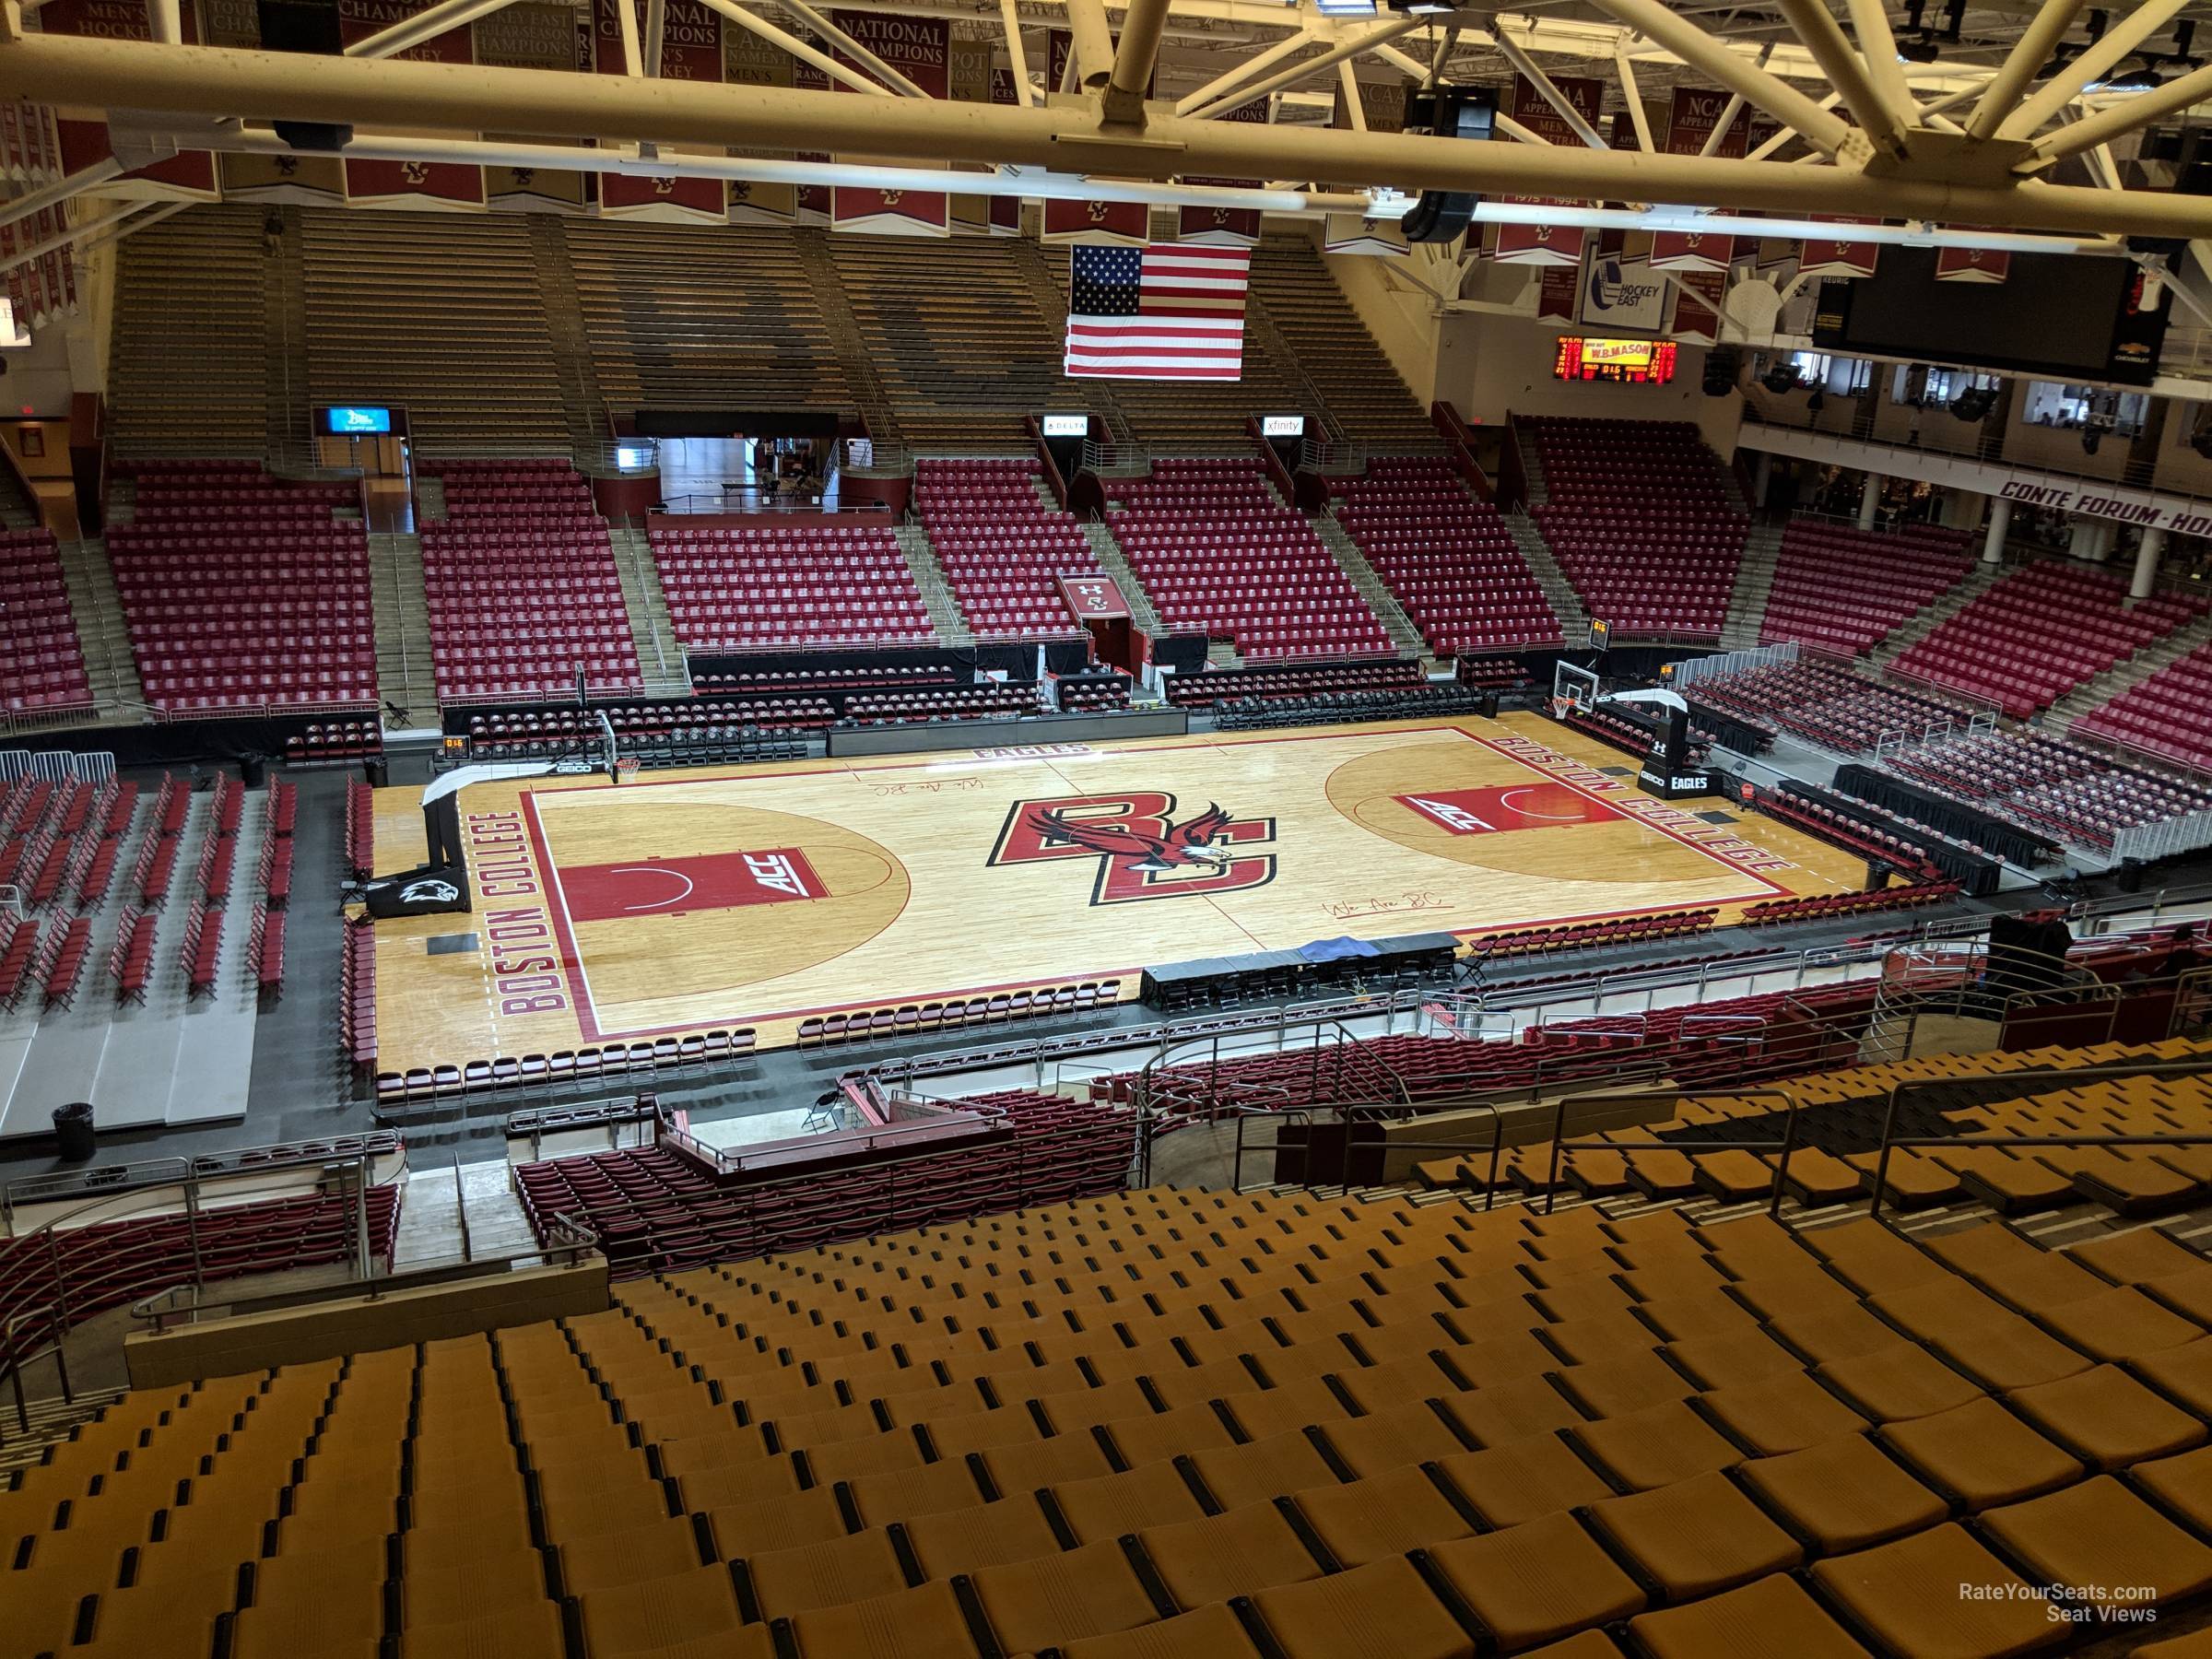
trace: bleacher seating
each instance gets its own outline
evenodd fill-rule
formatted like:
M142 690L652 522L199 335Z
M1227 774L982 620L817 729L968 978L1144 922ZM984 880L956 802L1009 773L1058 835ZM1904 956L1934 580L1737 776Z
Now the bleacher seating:
M1529 928L1506 930L1483 936L1471 954L1487 959L1649 943L1653 941L1691 937L1711 932L1717 921L1718 910L1711 907Z
M1053 684L1053 697L1062 712L1089 712L1125 709L1130 707L1133 683L1128 676L1115 669L1095 668L1086 673L1057 676Z
M193 213L171 216L118 242L108 408L112 449L121 457L256 453L267 442L269 401L266 257L260 205L204 206Z
M2024 719L2175 629L2206 612L2202 600L2159 596L2127 605L2125 581L2113 575L2053 561L2039 561L2009 574L1897 658L1894 668L1996 703L2007 715Z
M1251 289L1259 308L1293 355L1304 380L1320 393L1331 426L1349 443L1402 453L1433 453L1442 446L1437 430L1345 296L1313 243L1302 237L1268 237L1253 252Z
M1956 882L1926 881L1890 887L1870 891L1799 897L1763 901L1747 907L1741 919L1747 926L1827 920L1928 906L1954 897L1959 889Z
M1304 517L1277 500L1255 461L1182 459L1156 461L1149 479L1114 486L1124 504L1108 514L1108 523L1166 629L1230 641L1240 656L1259 659L1383 653L1394 649L1384 628Z
M1879 535L1818 519L1797 518L1785 528L1759 637L1762 642L1793 641L1847 656L1859 655L1958 582L1972 566L1967 533L1931 525Z
M16 1008L32 984L32 973L42 940L41 919L34 916L17 917L0 913L0 1007Z
M561 386L563 369L540 294L540 265L526 217L499 214L467 216L467 235L457 236L450 215L381 211L371 219L339 209L301 214L299 255L305 295L307 387L294 398L323 404L381 403L406 410L418 459L429 442L449 447L535 441L564 447L571 441ZM250 206L239 210L257 220L263 210Z
M1086 406L1086 384L1062 375L1061 326L1044 316L1020 263L1028 252L994 241L956 236L920 260L898 239L832 236L827 244L852 311L855 328L878 375L900 439L911 448L934 456L1021 444L1026 439L1025 418L1042 410Z
M1559 620L1531 573L1497 508L1472 496L1447 461L1393 457L1373 459L1365 477L1345 480L1335 515L1437 656L1460 656L1559 643Z
M1049 506L1037 492L1041 465L1030 458L924 459L916 464L914 507L970 630L979 637L1031 637L1080 631L1053 582L1056 576L1096 576L1102 572L1073 513Z
M1539 456L1547 500L1531 513L1555 557L1593 618L1608 621L1618 633L1717 639L1725 619L1748 527L1740 498L1726 479L1720 461L1688 423L1575 418L1518 418L1515 428Z
M2195 782L2158 776L2145 770L2119 765L2102 754L2030 731L1962 737L1894 753L1885 761L1889 771L2063 840L2110 851L2118 834L2130 828L2212 810L2212 791Z
M86 665L52 531L41 529L0 529L0 610L8 624L0 633L0 716L91 706L92 700Z
M171 713L218 714L296 705L374 703L377 686L368 552L362 524L335 518L333 509L357 500L350 486L282 485L252 463L147 464L138 471L134 521L110 529L105 539L147 702Z
M852 398L811 274L788 231L606 222L578 217L560 220L599 398L613 410L727 408L739 388L747 407L833 412L851 407Z
M715 693L735 696L799 695L830 698L854 691L905 690L963 683L972 676L967 667L862 664L849 666L817 668L764 668L731 671L698 669L694 676L694 687L702 694Z
M902 549L888 525L848 525L828 520L798 526L692 528L666 516L655 521L648 533L677 639L693 651L724 652L836 643L935 644L936 635Z
M566 461L443 463L445 517L421 525L425 590L437 690L440 700L573 696L580 672L587 687L603 693L638 690L643 682L618 568L588 483Z
M2212 771L2212 644L2203 645L2077 718L2069 730L2148 751L2203 771Z

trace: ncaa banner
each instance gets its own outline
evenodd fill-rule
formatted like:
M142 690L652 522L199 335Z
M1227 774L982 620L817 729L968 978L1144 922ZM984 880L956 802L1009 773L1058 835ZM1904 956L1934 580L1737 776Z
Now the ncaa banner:
M601 173L594 180L600 217L688 224L727 222L724 182L718 179ZM719 83L724 76L721 18L699 0L665 0L661 76L665 79ZM628 4L640 12L636 0L594 0L594 68L601 74L623 75L622 18L616 6ZM643 24L641 14L634 18L642 46Z
M1665 154L1695 157L1706 152L1728 103L1727 95L1709 88L1680 87L1674 90L1667 130L1660 147ZM1655 231L1650 264L1658 270L1726 271L1735 256L1735 239L1722 229L1725 222L1716 218L1715 231ZM1749 109L1740 109L1711 152L1716 157L1741 159L1753 145Z
M793 88L797 61L782 49L743 28L724 30L724 80L730 85ZM791 226L798 221L798 190L794 184L729 180L726 189L728 219L736 224ZM735 148L731 155L779 159L792 159L789 152Z
M1550 226L1500 223L1492 256L1501 263L1545 266L1580 267L1586 233L1581 229ZM1579 147L1583 141L1545 96L1524 76L1515 76L1511 112L1514 120L1553 145ZM1591 77L1557 77L1553 84L1574 110L1594 130L1600 124L1606 83ZM1557 198L1507 195L1498 199L1510 203L1559 205Z
M831 21L860 45L936 100L947 99L950 88L950 22L945 18L918 18L865 11L841 10L830 13ZM948 194L940 191L883 190L838 184L832 189L831 225L836 230L893 235L946 236L950 230ZM866 65L832 48L838 62L876 79ZM861 155L841 155L838 160L865 166L880 159ZM840 82L840 90L853 91Z
M222 194L215 157L208 151L188 150L125 174L99 187L101 195L141 201L211 202ZM39 13L42 32L118 40L152 41L147 0L51 0ZM35 105L24 105L23 112L38 112L38 120L18 122L20 139L38 142L35 149L27 147L27 158L41 151L65 173L111 159L113 153L107 122L54 118L54 112ZM181 41L187 45L201 44L195 8L187 4L180 8Z
M1409 247L1397 219L1375 219L1354 214L1333 213L1324 216L1324 253L1380 256L1406 256ZM1376 82L1356 81L1359 119L1368 132L1395 133L1403 130L1406 85L1401 80ZM1357 130L1342 77L1338 77L1331 125L1337 130Z
M830 222L832 193L829 185L810 185L796 186L794 195L799 223L826 225ZM823 69L794 59L791 67L791 85L797 89L825 91L836 85ZM793 19L788 24L790 32L818 50L827 50L827 44L810 29ZM794 153L797 160L828 163L834 159L829 152L804 151Z
M1593 250L1584 262L1578 291L1577 319L1582 324L1613 334L1627 332L1658 334L1665 327L1668 286L1645 259L1629 259L1619 253Z
M1871 276L1877 269L1878 244L1844 239L1809 239L1803 242L1799 271L1802 276L1816 276L1861 277ZM1878 219L1821 215L1810 215L1818 222L1844 225L1878 223Z

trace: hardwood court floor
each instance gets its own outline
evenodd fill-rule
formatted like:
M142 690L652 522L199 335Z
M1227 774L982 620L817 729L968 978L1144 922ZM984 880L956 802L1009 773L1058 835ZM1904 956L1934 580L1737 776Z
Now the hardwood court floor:
M475 913L380 923L376 967L382 1067L387 1070L724 1027L753 1026L763 1047L790 1043L806 1016L1117 975L1131 997L1145 965L1296 947L1317 939L1448 930L1468 935L1545 924L1717 904L1725 922L1761 899L1851 889L1864 878L1859 863L1765 817L1742 818L1716 798L1664 805L1633 790L1630 759L1534 714L1458 720L646 773L618 788L603 779L531 778L466 790L460 809L476 886ZM379 865L390 870L420 856L418 793L398 788L377 796Z

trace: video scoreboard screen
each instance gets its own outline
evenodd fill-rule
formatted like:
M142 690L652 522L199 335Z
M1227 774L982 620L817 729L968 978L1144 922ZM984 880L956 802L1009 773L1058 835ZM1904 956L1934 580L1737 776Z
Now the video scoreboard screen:
M1554 376L1565 381L1605 381L1663 383L1671 382L1676 372L1677 347L1673 341L1562 335L1559 338Z

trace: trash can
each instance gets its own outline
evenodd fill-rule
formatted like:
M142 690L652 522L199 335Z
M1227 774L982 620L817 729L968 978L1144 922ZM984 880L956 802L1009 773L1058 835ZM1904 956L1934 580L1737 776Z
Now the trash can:
M268 758L256 752L248 752L240 758L241 782L247 789L260 789L266 782Z
M93 1107L88 1101L76 1101L58 1107L53 1112L52 1118L58 1142L60 1158L65 1162L79 1162L91 1159L95 1152L95 1134Z

